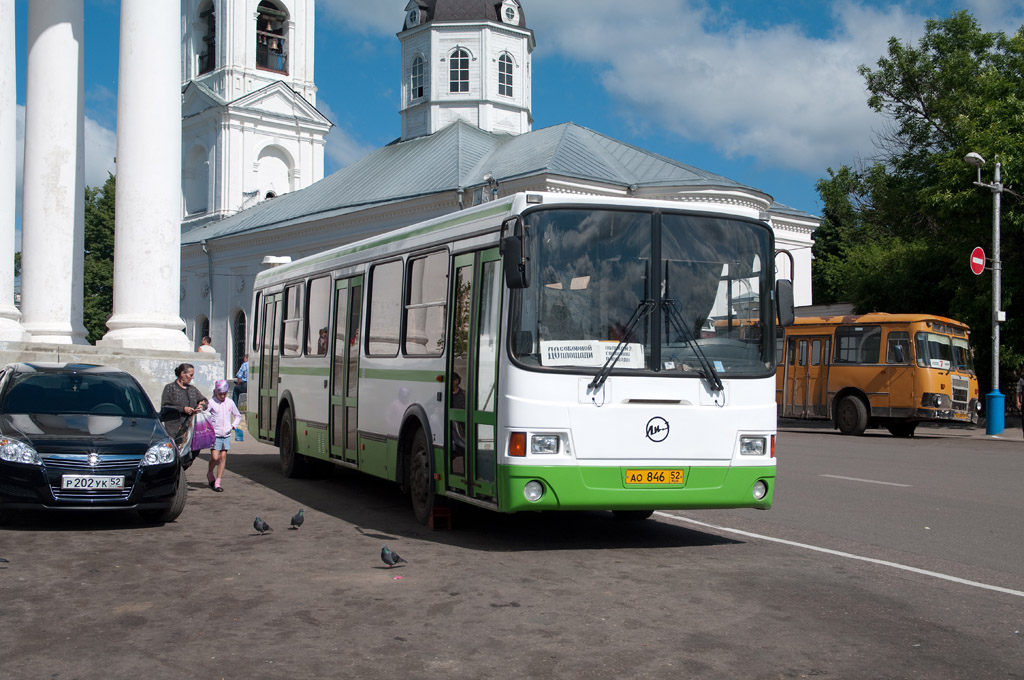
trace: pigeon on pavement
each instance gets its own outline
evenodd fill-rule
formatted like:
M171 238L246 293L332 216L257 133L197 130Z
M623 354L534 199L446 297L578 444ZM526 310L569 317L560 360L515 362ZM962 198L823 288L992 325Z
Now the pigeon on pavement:
M291 518L291 528L298 530L300 529L304 521L304 509L299 509L298 513Z
M407 561L396 553L388 549L387 545L382 545L381 556L382 561L390 568L400 563L407 563Z
M262 536L264 533L272 531L272 528L263 520L258 516L256 516L253 525L254 529Z

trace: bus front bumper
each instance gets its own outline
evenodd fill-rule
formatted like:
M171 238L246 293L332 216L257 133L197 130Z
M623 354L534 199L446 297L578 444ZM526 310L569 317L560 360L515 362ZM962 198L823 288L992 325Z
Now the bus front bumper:
M776 467L772 466L726 466L665 468L672 471L682 471L682 483L627 483L627 471L636 471L640 466L628 467L550 466L506 465L498 469L499 509L505 512L552 510L635 510L745 508L769 509L772 505ZM660 472L659 468L642 467L643 471ZM536 500L528 500L536 495L539 483L541 494ZM759 499L755 495L755 490L765 492Z

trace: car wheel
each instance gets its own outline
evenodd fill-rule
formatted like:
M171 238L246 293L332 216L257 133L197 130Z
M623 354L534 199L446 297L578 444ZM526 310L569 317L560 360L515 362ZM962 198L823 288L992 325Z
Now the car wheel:
M431 452L422 429L418 429L413 438L409 461L410 479L410 494L414 513L418 522L426 526L431 516L435 501L435 486L431 469Z
M838 428L844 435L861 435L865 431L868 422L867 409L863 401L856 397L848 395L841 400L838 406L836 419Z
M137 512L144 521L158 523L166 523L175 521L182 513L186 503L187 482L183 468L180 469L177 489L171 504L167 509L161 510L141 510Z
M654 511L652 510L617 510L612 512L615 519L621 521L638 521L645 520L652 516Z
M291 415L290 409L286 409L282 415L279 430L280 469L284 476L290 478L302 477L307 473L306 458L297 452L294 424Z

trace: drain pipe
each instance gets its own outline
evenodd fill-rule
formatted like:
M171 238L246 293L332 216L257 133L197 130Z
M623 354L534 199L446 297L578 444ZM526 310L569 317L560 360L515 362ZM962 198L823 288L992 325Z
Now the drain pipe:
M208 267L208 281L209 299L208 322L212 333L214 302L214 286L213 277L212 254L207 247L207 241L204 239L200 241L203 252L207 255Z

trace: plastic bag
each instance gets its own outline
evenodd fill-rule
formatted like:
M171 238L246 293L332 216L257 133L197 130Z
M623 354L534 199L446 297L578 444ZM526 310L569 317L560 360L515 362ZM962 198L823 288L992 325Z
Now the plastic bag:
M215 432L213 423L209 416L206 412L199 412L194 415L193 420L193 429L191 441L191 447L192 451L197 451L205 449L210 449L214 446L215 440Z

